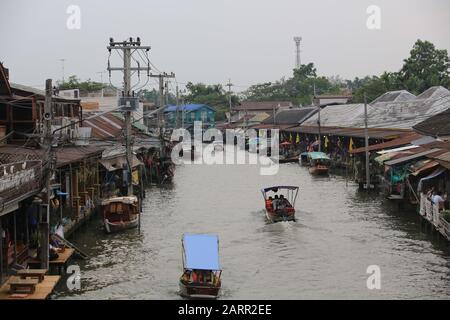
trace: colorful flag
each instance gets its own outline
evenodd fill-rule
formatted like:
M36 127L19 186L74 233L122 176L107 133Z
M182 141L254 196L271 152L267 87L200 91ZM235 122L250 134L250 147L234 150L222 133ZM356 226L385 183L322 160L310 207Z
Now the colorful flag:
M290 142L294 141L293 140L292 133L290 133Z
M297 132L296 142L297 144L300 143L300 137L298 133Z
M328 145L329 141L327 136L325 136L324 145L327 149Z
M352 138L350 138L349 147L349 151L352 151L354 148L354 144Z

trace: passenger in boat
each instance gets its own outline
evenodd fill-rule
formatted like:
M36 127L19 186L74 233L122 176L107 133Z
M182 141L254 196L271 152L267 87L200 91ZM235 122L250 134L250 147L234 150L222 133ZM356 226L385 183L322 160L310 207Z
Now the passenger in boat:
M194 270L192 272L192 281L195 282L200 282L200 277L198 271Z
M191 272L192 274L191 270L185 270L185 271L182 276L182 280L185 282L190 282L191 280Z
M275 195L275 197L272 202L273 202L273 210L277 210L278 209L279 201L279 196L277 195Z
M285 195L281 195L280 198L280 203L283 208L289 207L291 206L289 202L284 196Z
M271 210L273 209L273 199L271 195L267 200L266 198L266 209Z

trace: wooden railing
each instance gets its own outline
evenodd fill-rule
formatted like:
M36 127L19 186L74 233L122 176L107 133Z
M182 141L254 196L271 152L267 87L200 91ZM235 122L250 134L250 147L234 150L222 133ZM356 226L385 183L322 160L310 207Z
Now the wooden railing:
M433 204L432 201L427 198L425 194L421 193L420 196L420 206L419 213L435 227L447 240L450 240L450 223L444 219L442 214L439 210L439 206L437 204Z

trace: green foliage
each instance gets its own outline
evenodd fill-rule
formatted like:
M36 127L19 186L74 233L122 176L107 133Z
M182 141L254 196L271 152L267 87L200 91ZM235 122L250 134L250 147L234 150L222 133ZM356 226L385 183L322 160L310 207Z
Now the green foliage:
M207 85L200 83L195 84L190 82L185 86L188 91L186 98L186 102L191 103L206 104L216 110L216 121L225 120L225 113L229 111L229 102L228 93L224 90L222 85L219 84ZM239 101L238 97L232 94L231 98L231 102L232 106L236 105Z
M282 79L273 83L270 82L251 86L244 94L247 100L262 101L270 101L283 100L290 101L296 105L308 105L312 103L312 98L315 92L317 95L322 94L340 94L345 84L338 78L331 79L321 76L317 76L317 71L313 63L310 63L305 65L301 65L300 68L293 70L293 76L287 80Z
M441 212L442 215L444 220L448 222L449 224L450 222L450 210L445 210Z
M450 59L447 50L437 50L432 42L417 40L410 52L410 57L404 60L404 64L402 68L399 72L399 78L406 89L415 94L418 94L433 86L440 85L446 87L450 87Z
M347 86L353 91L353 101L359 103L364 101L364 92L366 93L368 102L372 101L379 96L387 91L400 90L404 89L416 95L421 93L431 87L439 85L450 89L450 59L446 50L442 50L436 49L434 45L427 41L417 40L410 52L410 57L404 60L404 64L399 72L385 72L380 76L366 77L362 79L356 78L353 81L347 80Z
M78 89L82 92L85 93L89 92L98 91L102 89L107 87L108 86L104 84L99 82L91 81L90 79L81 82L79 78L76 77L78 76L73 75L68 78L68 80L61 83L59 83L59 90Z

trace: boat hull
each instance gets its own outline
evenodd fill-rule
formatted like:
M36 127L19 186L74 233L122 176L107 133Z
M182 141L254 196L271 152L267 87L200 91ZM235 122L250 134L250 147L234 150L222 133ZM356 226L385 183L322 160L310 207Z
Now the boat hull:
M220 291L220 286L195 285L185 283L181 280L179 284L180 288L180 295L187 298L192 299L217 299L218 296Z
M324 166L317 166L315 167L311 167L309 168L309 172L314 175L328 175L329 173L329 168Z
M271 222L291 221L295 221L295 212L290 213L284 212L280 212L276 213L268 210L266 210L266 218Z
M129 221L111 222L107 219L104 219L104 227L106 232L108 233L112 233L117 232L128 229L136 228L139 224L139 214L136 218Z

